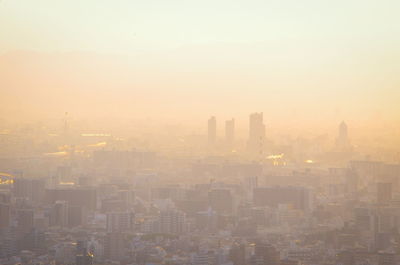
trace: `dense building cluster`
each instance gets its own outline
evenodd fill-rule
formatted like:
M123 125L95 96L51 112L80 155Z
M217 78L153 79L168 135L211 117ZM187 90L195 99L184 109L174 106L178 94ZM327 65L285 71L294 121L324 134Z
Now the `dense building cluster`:
M102 145L87 144L85 136L76 137L77 144L64 147L63 153L24 156L18 151L1 156L0 215L0 264L10 265L17 264L37 265L41 264L78 265L101 264L123 264L142 265L149 264L189 265L395 265L400 261L400 202L399 189L400 165L366 159L351 146L347 133L347 126L342 122L333 150L313 151L313 158L304 159L310 152L299 153L294 146L285 154L273 154L274 146L267 141L262 112L250 115L249 137L242 149L236 145L234 119L227 121L224 141L217 137L215 116L208 121L208 137L204 137L204 149L191 155L161 150L119 148L121 140L112 148ZM94 135L97 141L117 142L111 135ZM336 161L338 154L346 158ZM12 138L23 141L21 135ZM66 141L62 136L58 141Z

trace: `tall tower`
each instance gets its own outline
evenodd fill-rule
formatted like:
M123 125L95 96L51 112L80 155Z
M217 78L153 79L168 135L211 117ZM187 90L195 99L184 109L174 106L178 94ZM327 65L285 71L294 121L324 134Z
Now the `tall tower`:
M235 135L234 136L235 130L235 120L232 118L231 120L227 120L225 123L225 135L227 147L231 150L233 148Z
M208 121L208 142L210 146L215 146L216 142L216 120L215 116L212 116Z
M266 140L265 131L265 125L263 121L263 113L253 113L250 115L249 122L249 130L248 149L251 155L252 155L258 158L262 158L264 154L265 144L265 138Z
M342 121L339 126L338 131L338 136L336 139L336 148L337 150L342 152L349 151L351 150L351 146L348 135L348 129L347 124L343 121Z
M63 122L63 131L64 135L67 135L69 131L69 127L68 116L68 112L65 112L65 114Z

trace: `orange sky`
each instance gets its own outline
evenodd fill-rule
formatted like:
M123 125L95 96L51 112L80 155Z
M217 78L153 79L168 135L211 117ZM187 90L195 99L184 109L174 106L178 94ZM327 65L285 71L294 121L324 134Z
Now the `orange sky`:
M212 1L147 1L140 3L133 1L64 1L5 1L0 2L0 114L2 118L19 120L59 118L67 111L78 118L115 118L126 119L144 117L163 120L182 121L200 124L210 115L216 115L222 120L234 117L245 120L250 112L263 111L269 123L291 126L333 124L345 120L356 123L396 122L400 121L400 70L400 19L395 11L400 7L398 1L336 1L330 4L312 0L302 1L221 1L216 4Z

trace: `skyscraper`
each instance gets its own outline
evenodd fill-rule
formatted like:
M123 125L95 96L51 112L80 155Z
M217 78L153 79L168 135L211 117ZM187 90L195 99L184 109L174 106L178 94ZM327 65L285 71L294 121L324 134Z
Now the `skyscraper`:
M351 151L351 146L348 135L348 129L347 124L343 121L342 121L339 126L338 131L338 136L336 139L336 149L341 152L344 152Z
M66 227L68 224L68 202L66 201L56 201L51 210L50 215L50 224L51 226L55 226Z
M235 124L235 120L232 118L231 120L227 120L225 123L225 136L226 140L227 148L232 149L234 144L234 140L235 134L234 136Z
M265 147L265 125L263 121L263 113L254 113L250 115L249 124L249 130L248 149L251 155L256 157L260 159L263 155Z
M216 120L215 116L212 116L208 121L208 142L210 146L214 146L216 142Z

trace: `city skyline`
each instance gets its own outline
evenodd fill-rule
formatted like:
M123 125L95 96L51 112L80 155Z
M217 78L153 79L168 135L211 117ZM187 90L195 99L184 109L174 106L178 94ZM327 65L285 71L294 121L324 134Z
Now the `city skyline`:
M249 0L118 0L0 0L0 265L400 265L400 9L399 0Z
M241 0L232 2L222 1L214 5L210 1L181 3L175 0L167 4L159 1L143 3L124 1L118 4L68 1L55 2L46 0L36 1L1 1L0 10L2 21L0 51L0 118L7 120L32 120L57 119L67 112L79 119L96 119L123 120L138 119L145 116L155 120L201 124L205 110L218 116L244 118L250 113L258 110L268 114L269 121L290 127L295 122L311 127L326 126L326 122L345 120L374 127L385 124L397 124L400 119L397 101L399 97L398 60L399 32L396 12L399 2L390 0L383 5L376 1L340 1L329 4L313 0L299 1L286 0L280 3L257 1L248 5Z

